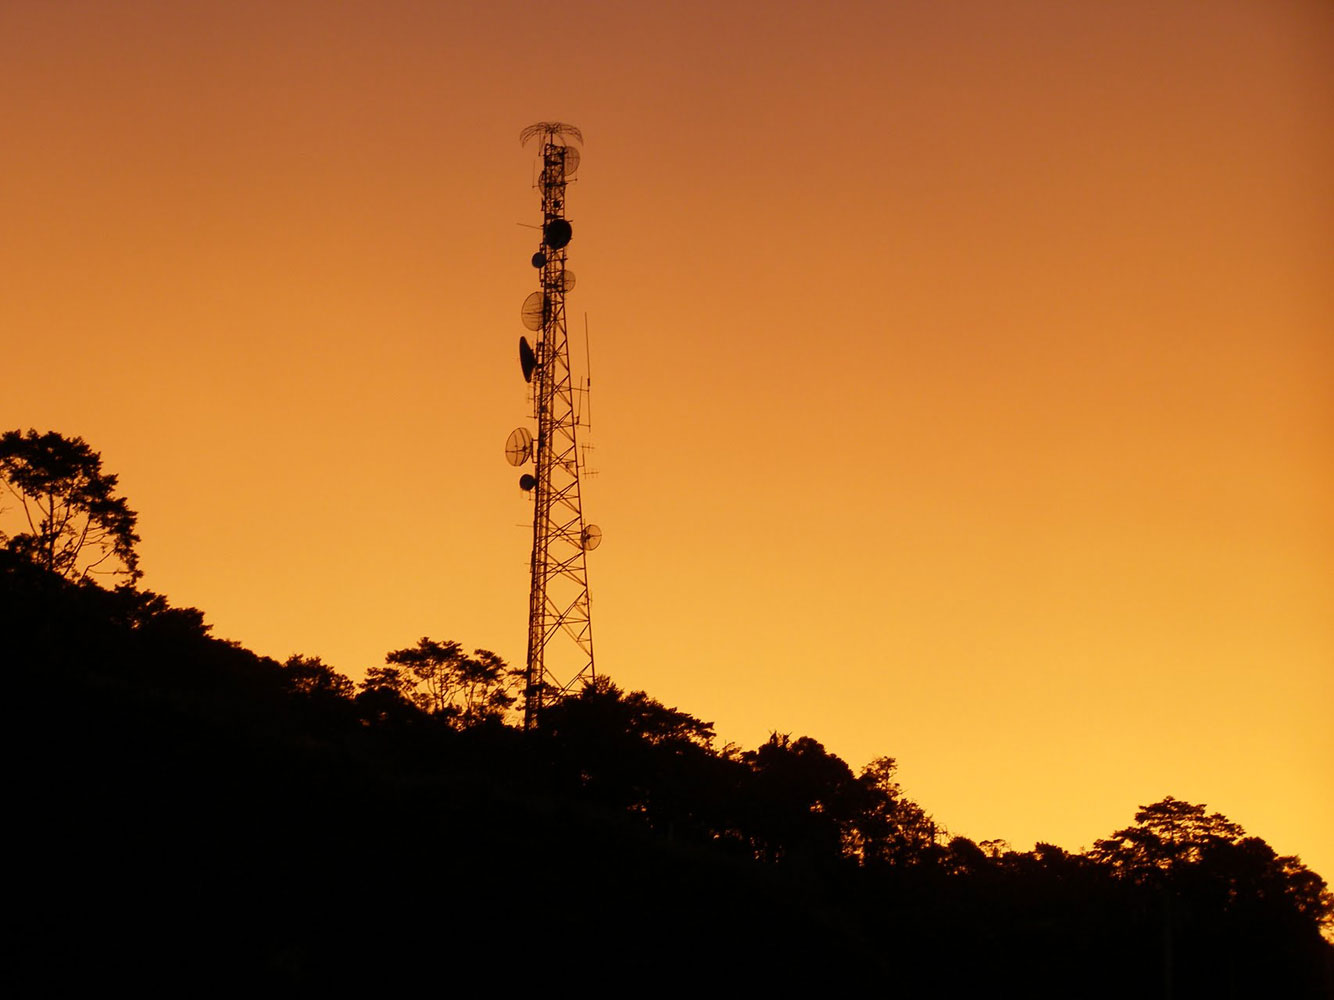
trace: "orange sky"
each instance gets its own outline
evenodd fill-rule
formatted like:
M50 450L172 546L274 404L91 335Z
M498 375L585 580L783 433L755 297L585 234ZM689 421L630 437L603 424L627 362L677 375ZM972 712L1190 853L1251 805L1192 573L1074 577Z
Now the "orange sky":
M1334 8L1322 1L834 3L514 4L4 0L0 8L0 325L5 367L0 424L85 436L139 512L146 586L206 611L218 634L270 655L315 654L354 676L424 634L524 657L530 509L501 446L528 411L515 353L538 206L520 128L549 117L580 125L588 141L571 201L572 315L592 328L594 465L585 508L607 537L590 562L599 668L717 724L721 738L753 747L772 730L815 736L857 768L880 753L898 757L906 790L955 833L1080 848L1130 822L1135 806L1169 795L1205 803L1334 877L1334 471Z

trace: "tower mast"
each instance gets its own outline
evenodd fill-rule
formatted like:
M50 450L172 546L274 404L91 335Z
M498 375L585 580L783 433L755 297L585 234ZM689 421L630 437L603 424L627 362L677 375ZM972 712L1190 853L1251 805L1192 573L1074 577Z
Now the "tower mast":
M541 171L537 184L542 204L541 244L531 261L539 273L539 289L528 296L521 311L524 326L536 335L534 344L520 337L520 361L524 376L532 386L536 439L524 427L513 432L506 447L507 457L515 467L533 461L533 471L521 475L520 486L533 494L534 506L523 727L531 730L545 701L595 680L591 613L585 556L602 540L599 528L584 523L581 505L578 429L566 323L566 295L574 286L574 275L567 267L567 248L574 234L565 214L566 189L579 165L582 136L576 127L558 122L539 122L522 130L521 143L538 140Z

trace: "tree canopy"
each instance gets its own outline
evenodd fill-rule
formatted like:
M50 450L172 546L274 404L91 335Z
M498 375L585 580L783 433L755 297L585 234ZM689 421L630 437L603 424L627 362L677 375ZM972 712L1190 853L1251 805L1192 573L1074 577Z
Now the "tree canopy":
M364 693L371 696L396 696L414 705L421 711L444 717L459 725L468 726L501 719L515 701L512 689L516 675L496 653L478 648L469 657L459 643L422 637L415 646L391 651L386 656L386 666L370 668L362 685Z
M1244 833L1239 826L1218 813L1207 813L1204 806L1188 803L1169 796L1159 802L1141 808L1135 813L1135 824L1096 842L1090 856L1123 876L1140 882L1181 870L1185 866L1198 863L1213 849L1238 842Z
M120 576L134 582L140 575L135 545L141 540L135 532L137 516L124 498L116 495L117 477L102 471L101 457L81 437L66 438L55 432L40 434L30 428L25 434L16 429L0 434L0 545L55 574L77 582L99 575Z
M1260 838L1248 836L1242 827L1221 814L1207 812L1204 805L1185 802L1169 796L1159 802L1140 808L1135 815L1135 824L1096 842L1088 856L1121 879L1198 899L1207 897L1222 910L1245 908L1262 900L1290 907L1293 913L1326 929L1334 928L1334 900L1321 878L1292 856L1280 856Z

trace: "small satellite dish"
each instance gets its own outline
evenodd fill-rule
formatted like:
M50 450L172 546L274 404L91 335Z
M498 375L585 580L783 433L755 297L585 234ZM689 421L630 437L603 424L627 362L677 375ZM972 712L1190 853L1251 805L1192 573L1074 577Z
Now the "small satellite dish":
M567 220L558 218L552 220L545 225L543 232L544 236L543 240L544 244L554 250L559 251L569 244L572 238L572 226Z
M521 427L511 432L506 442L505 449L506 458L511 466L518 467L527 462L531 456L533 439L531 432L525 428Z
M540 250L539 252L534 253L531 259L532 266L538 269L542 268L546 262L546 257Z
M543 174L543 182L545 187L561 186L577 172L581 159L580 151L572 146L553 145L547 154Z
M543 292L539 291L530 294L524 301L521 311L522 322L525 328L531 331L541 330L544 326L548 311L548 304L547 299Z
M563 146L564 154L564 159L563 172L565 177L572 177L577 171L581 161L581 155L579 149L573 146Z
M574 273L568 270L564 270L554 275L549 286L552 290L570 291L575 287L576 281Z
M536 484L536 479L530 474L525 473L519 478L519 487L526 492L533 490Z
M602 540L603 534L600 528L595 525L586 525L582 531L582 546L585 551L591 551L597 548Z
M535 352L524 337L520 336L519 341L519 358L525 381L530 383L536 364Z

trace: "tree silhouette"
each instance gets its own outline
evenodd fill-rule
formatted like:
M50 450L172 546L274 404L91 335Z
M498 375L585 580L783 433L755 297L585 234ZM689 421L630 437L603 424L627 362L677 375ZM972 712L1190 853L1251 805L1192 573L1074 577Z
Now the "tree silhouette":
M1141 911L1160 937L1163 995L1204 995L1206 985L1242 991L1239 995L1305 995L1306 985L1319 979L1320 928L1329 928L1334 903L1322 879L1294 857L1280 857L1261 839L1247 836L1239 825L1200 806L1170 797L1136 811L1135 824L1095 843L1088 856L1115 879L1139 893Z
M1138 882L1155 881L1163 876L1180 872L1185 866L1200 862L1205 853L1223 843L1234 844L1243 836L1243 830L1219 813L1207 814L1203 805L1195 805L1168 796L1160 802L1140 808L1135 815L1135 825L1116 832L1109 838L1097 841L1089 854L1094 861L1107 866L1116 874Z
M41 435L31 429L25 434L15 429L0 435L0 480L7 496L18 505L0 509L21 530L9 535L0 525L0 545L53 573L75 581L87 579L90 574L125 576L131 583L141 576L134 546L140 539L134 530L137 517L124 498L114 495L118 477L102 472L100 456L80 438L68 439L52 431Z
M701 748L710 748L714 737L713 726L677 709L665 706L642 691L625 694L608 677L600 677L574 696L558 700L544 713L543 730L553 734L576 732L602 739L630 737L652 745L678 749L691 745Z
M861 788L861 805L854 826L854 837L850 850L865 864L889 863L893 864L912 863L920 860L935 848L936 824L922 808L904 796L896 777L897 763L893 757L882 756L870 762L857 778Z
M516 699L509 691L515 679L514 674L497 654L484 649L476 649L471 657L454 641L439 642L423 636L416 646L392 651L385 656L388 667L371 669L363 686L364 691L390 690L409 700L423 711L445 717L463 727L501 718Z
M353 697L355 690L354 684L349 678L323 663L319 657L310 657L294 654L283 663L283 675L286 687L292 692L313 697L332 697L348 699Z
M757 857L775 862L797 856L809 859L832 859L854 854L856 822L863 791L847 764L809 736L792 740L788 734L773 733L765 744L741 756L754 775L751 782L753 811L749 819Z
M664 704L640 691L625 694L604 674L576 694L548 704L540 715L539 730L553 773L560 784L604 805L623 809L655 828L676 837L697 836L711 838L724 823L719 820L719 803L728 784L725 775L733 765L712 753L713 725Z

